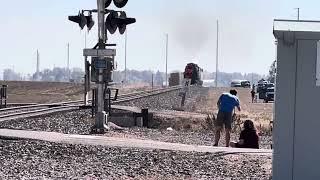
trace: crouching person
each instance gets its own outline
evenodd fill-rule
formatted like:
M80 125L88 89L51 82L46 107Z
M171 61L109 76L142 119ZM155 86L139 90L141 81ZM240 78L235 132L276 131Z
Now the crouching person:
M259 149L259 137L253 122L250 120L245 120L243 129L244 128L240 134L240 137L238 142L230 142L230 146L232 147L239 148L248 148Z

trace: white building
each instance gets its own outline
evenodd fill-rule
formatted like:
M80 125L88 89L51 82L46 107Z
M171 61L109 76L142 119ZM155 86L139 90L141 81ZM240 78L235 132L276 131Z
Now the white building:
M275 20L274 25L274 35L277 40L277 88L275 107L274 134L273 135L274 148L273 171L273 179L278 180L313 180L320 179L320 144L318 141L320 134L319 130L320 124L320 85L319 79L320 66L319 68L320 60L320 46L319 42L320 38L320 22L312 21L293 21Z

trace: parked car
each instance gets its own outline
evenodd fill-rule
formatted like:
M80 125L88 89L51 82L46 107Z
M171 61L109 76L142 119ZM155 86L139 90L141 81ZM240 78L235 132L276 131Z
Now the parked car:
M241 80L233 80L231 83L231 87L241 87Z
M269 81L262 80L258 82L257 88L257 92L259 93L267 86L268 82ZM259 99L261 99L260 97Z
M233 80L231 83L231 87L237 87L250 88L251 86L251 85L250 81L244 80Z
M275 88L273 87L269 87L271 88L267 88L264 99L264 102L267 103L270 101L274 101L275 93Z
M241 87L247 88L251 88L251 84L250 81L244 80L242 81L241 82Z
M263 101L265 102L274 101L275 87L274 83L270 83L266 81L262 81L264 82L259 82L257 89L257 93L259 94L259 99L265 100Z

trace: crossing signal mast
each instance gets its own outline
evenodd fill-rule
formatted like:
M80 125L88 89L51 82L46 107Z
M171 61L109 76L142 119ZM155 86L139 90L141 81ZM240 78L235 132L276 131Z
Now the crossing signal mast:
M77 16L69 16L68 19L73 22L77 23L82 30L86 25L89 32L95 24L92 14L97 12L98 22L98 43L91 49L84 49L83 54L85 58L85 86L84 101L87 106L88 102L88 94L90 90L90 81L95 82L97 87L95 90L92 98L96 113L95 120L95 124L92 128L92 133L104 133L108 130L107 123L111 108L110 103L111 95L111 91L108 87L112 81L112 73L115 69L115 63L116 49L108 48L106 47L115 47L115 44L107 44L107 33L114 34L118 29L120 34L124 34L126 30L126 26L136 22L136 18L129 18L124 11L119 11L106 9L111 5L112 1L117 8L123 8L128 2L128 0L97 0L97 9L80 11ZM91 61L87 60L91 57Z

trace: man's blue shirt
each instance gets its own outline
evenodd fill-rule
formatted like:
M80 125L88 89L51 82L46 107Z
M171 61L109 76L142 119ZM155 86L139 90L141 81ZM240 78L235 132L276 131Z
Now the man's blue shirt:
M219 110L223 112L231 112L235 109L234 108L240 105L239 99L235 96L229 93L223 93L220 97L218 103L220 104L220 108Z

